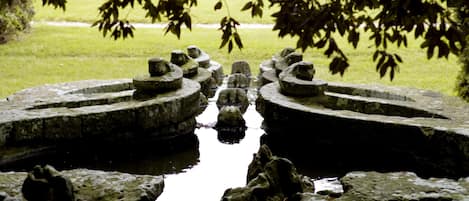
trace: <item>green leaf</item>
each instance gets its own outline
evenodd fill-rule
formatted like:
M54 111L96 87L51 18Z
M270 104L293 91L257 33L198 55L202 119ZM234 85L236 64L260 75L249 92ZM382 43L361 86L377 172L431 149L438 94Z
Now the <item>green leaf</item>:
M430 45L427 50L427 59L429 59L433 57L435 45L434 44L430 44Z
M245 4L241 10L242 11L244 11L250 9L253 5L253 4L250 0L249 2Z
M373 55L373 61L377 61L376 60L379 54L379 52L380 51L376 50Z
M401 57L397 54L394 54L394 56L398 62L402 63L403 61Z
M185 26L189 28L190 31L192 28L191 24L192 26L192 24L190 15L186 12L184 12L183 17L183 19Z
M231 40L229 40L228 47L228 52L230 53L232 51L233 47L233 41Z
M235 40L236 45L240 48L238 49L242 49L243 47L243 45L240 37L238 33L236 31L233 35Z
M379 60L376 66L376 70L377 72L380 68L381 69L386 57L382 52Z
M215 11L221 9L223 4L221 3L223 2L219 1L215 4L214 9Z

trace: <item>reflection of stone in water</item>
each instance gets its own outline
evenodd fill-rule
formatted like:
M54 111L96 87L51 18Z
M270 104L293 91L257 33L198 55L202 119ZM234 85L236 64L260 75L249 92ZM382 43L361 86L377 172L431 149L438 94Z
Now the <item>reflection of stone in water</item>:
M144 143L130 144L86 144L60 147L53 153L15 162L1 167L2 172L11 170L20 171L26 171L38 164L50 164L58 169L65 170L79 168L95 169L99 170L124 172L135 174L158 175L179 173L196 165L199 161L199 143L196 135L187 135L171 141L162 142L154 141L149 141Z
M240 142L245 136L245 128L233 128L233 130L219 129L217 129L218 134L217 135L217 139L221 142L227 144L235 144Z
M232 144L237 143L245 136L245 130L247 129L245 121L243 115L240 110L237 106L223 106L220 110L217 118L217 122L215 128L218 132L218 138L220 142Z

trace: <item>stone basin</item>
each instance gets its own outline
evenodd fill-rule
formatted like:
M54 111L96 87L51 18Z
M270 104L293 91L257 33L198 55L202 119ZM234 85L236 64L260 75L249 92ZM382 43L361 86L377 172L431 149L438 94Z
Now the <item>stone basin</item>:
M50 146L70 142L81 142L86 141L95 143L102 142L114 144L127 144L139 141L168 140L179 138L183 136L194 138L193 133L196 125L195 116L200 111L199 104L200 86L197 82L187 79L182 80L182 88L172 91L157 94L150 98L142 100L133 98L134 91L131 79L123 79L119 80L90 80L42 86L23 90L7 98L8 101L0 103L0 163L5 163L27 157Z
M281 147L288 143L289 150L283 149L284 153L298 151L297 158L306 154L314 154L314 158L318 160L323 159L322 163L330 163L330 166L341 167L350 166L342 169L352 170L358 168L372 169L376 167L395 169L390 167L398 165L397 169L410 169L423 175L456 177L469 175L469 108L466 103L454 97L447 97L435 92L415 89L392 87L330 83L324 96L306 97L292 97L281 94L277 82L273 82L260 88L256 108L264 118L263 127L267 133L262 140L269 145L273 151L280 151Z

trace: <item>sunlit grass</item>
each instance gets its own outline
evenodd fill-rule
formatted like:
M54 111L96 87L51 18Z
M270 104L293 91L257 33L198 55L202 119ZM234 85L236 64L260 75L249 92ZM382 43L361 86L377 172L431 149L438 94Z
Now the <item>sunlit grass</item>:
M246 60L250 63L254 74L258 74L258 67L261 61L268 59L283 48L288 46L294 47L296 43L295 39L289 38L281 39L269 29L245 29L239 30L246 48L241 51L236 49L229 55L225 49L218 49L221 33L215 29L196 28L191 32L184 31L182 41L171 35L164 36L162 29L137 29L135 38L116 41L102 37L95 29L82 27L57 27L35 24L31 34L24 35L22 39L0 46L0 79L2 83L0 87L0 97L5 97L21 89L44 84L90 79L130 78L147 72L146 62L149 57L159 56L168 59L172 50L177 49L184 49L188 46L194 44L210 54L213 59L221 63L224 67L225 73L229 73L231 64L234 60ZM351 65L343 77L329 74L328 67L330 60L317 50L309 50L304 54L305 61L312 61L317 69L316 77L324 80L357 83L380 84L411 87L434 90L450 95L454 95L453 90L457 73L460 67L456 58L427 60L425 52L420 49L418 41L409 41L409 48L393 49L403 57L404 62L400 67L400 72L391 83L387 77L381 79L375 69L375 64L371 61L371 56L374 50L364 41L356 50L339 39L339 44L349 56Z

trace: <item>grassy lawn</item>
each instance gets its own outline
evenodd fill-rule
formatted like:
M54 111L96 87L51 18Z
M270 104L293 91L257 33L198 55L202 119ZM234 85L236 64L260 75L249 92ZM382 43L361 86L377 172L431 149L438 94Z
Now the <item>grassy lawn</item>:
M102 4L103 0L67 0L66 12L64 12L60 9L55 9L49 6L43 8L41 0L33 0L36 13L34 20L37 21L69 21L94 22L98 17L98 7ZM190 10L192 17L193 23L219 23L222 17L227 15L226 5L224 5L223 9L215 12L213 8L217 0L198 0L198 5ZM227 0L231 16L245 23L272 23L272 19L269 15L273 12L270 9L265 11L263 19L257 18L251 19L250 12L241 12L240 10L247 1L239 0ZM145 11L140 7L143 7L135 3L135 9L127 9L119 13L123 19L127 19L132 22L144 22L148 23L152 21L145 18Z
M229 55L225 49L218 49L221 33L215 29L195 28L192 32L184 31L181 40L172 35L163 36L163 29L137 29L135 39L114 41L110 39L103 39L96 29L84 27L58 27L36 24L33 29L31 34L24 35L20 40L11 42L0 46L0 79L2 83L0 87L0 97L5 97L19 90L29 87L50 83L54 83L88 79L99 79L130 78L147 72L146 60L150 57L159 56L169 60L170 52L175 49L184 49L189 45L195 44L210 54L213 59L221 63L225 68L225 73L229 73L231 63L236 60L247 60L251 65L252 70L257 74L259 63L288 46L295 46L296 42L293 38L278 39L275 33L268 29L245 29L239 30L246 47L241 51L236 49ZM355 50L349 46L343 46L351 61L351 65L344 76L331 75L328 70L329 59L316 50L307 50L304 60L313 62L317 69L317 77L328 81L332 81L403 86L435 90L450 95L454 95L453 90L457 73L460 67L456 58L427 60L424 51L419 48L419 42L412 41L409 48L396 50L403 58L405 63L400 66L400 71L392 83L387 76L381 80L371 60L373 49L368 48L369 44L364 43ZM338 44L346 44L342 41Z

